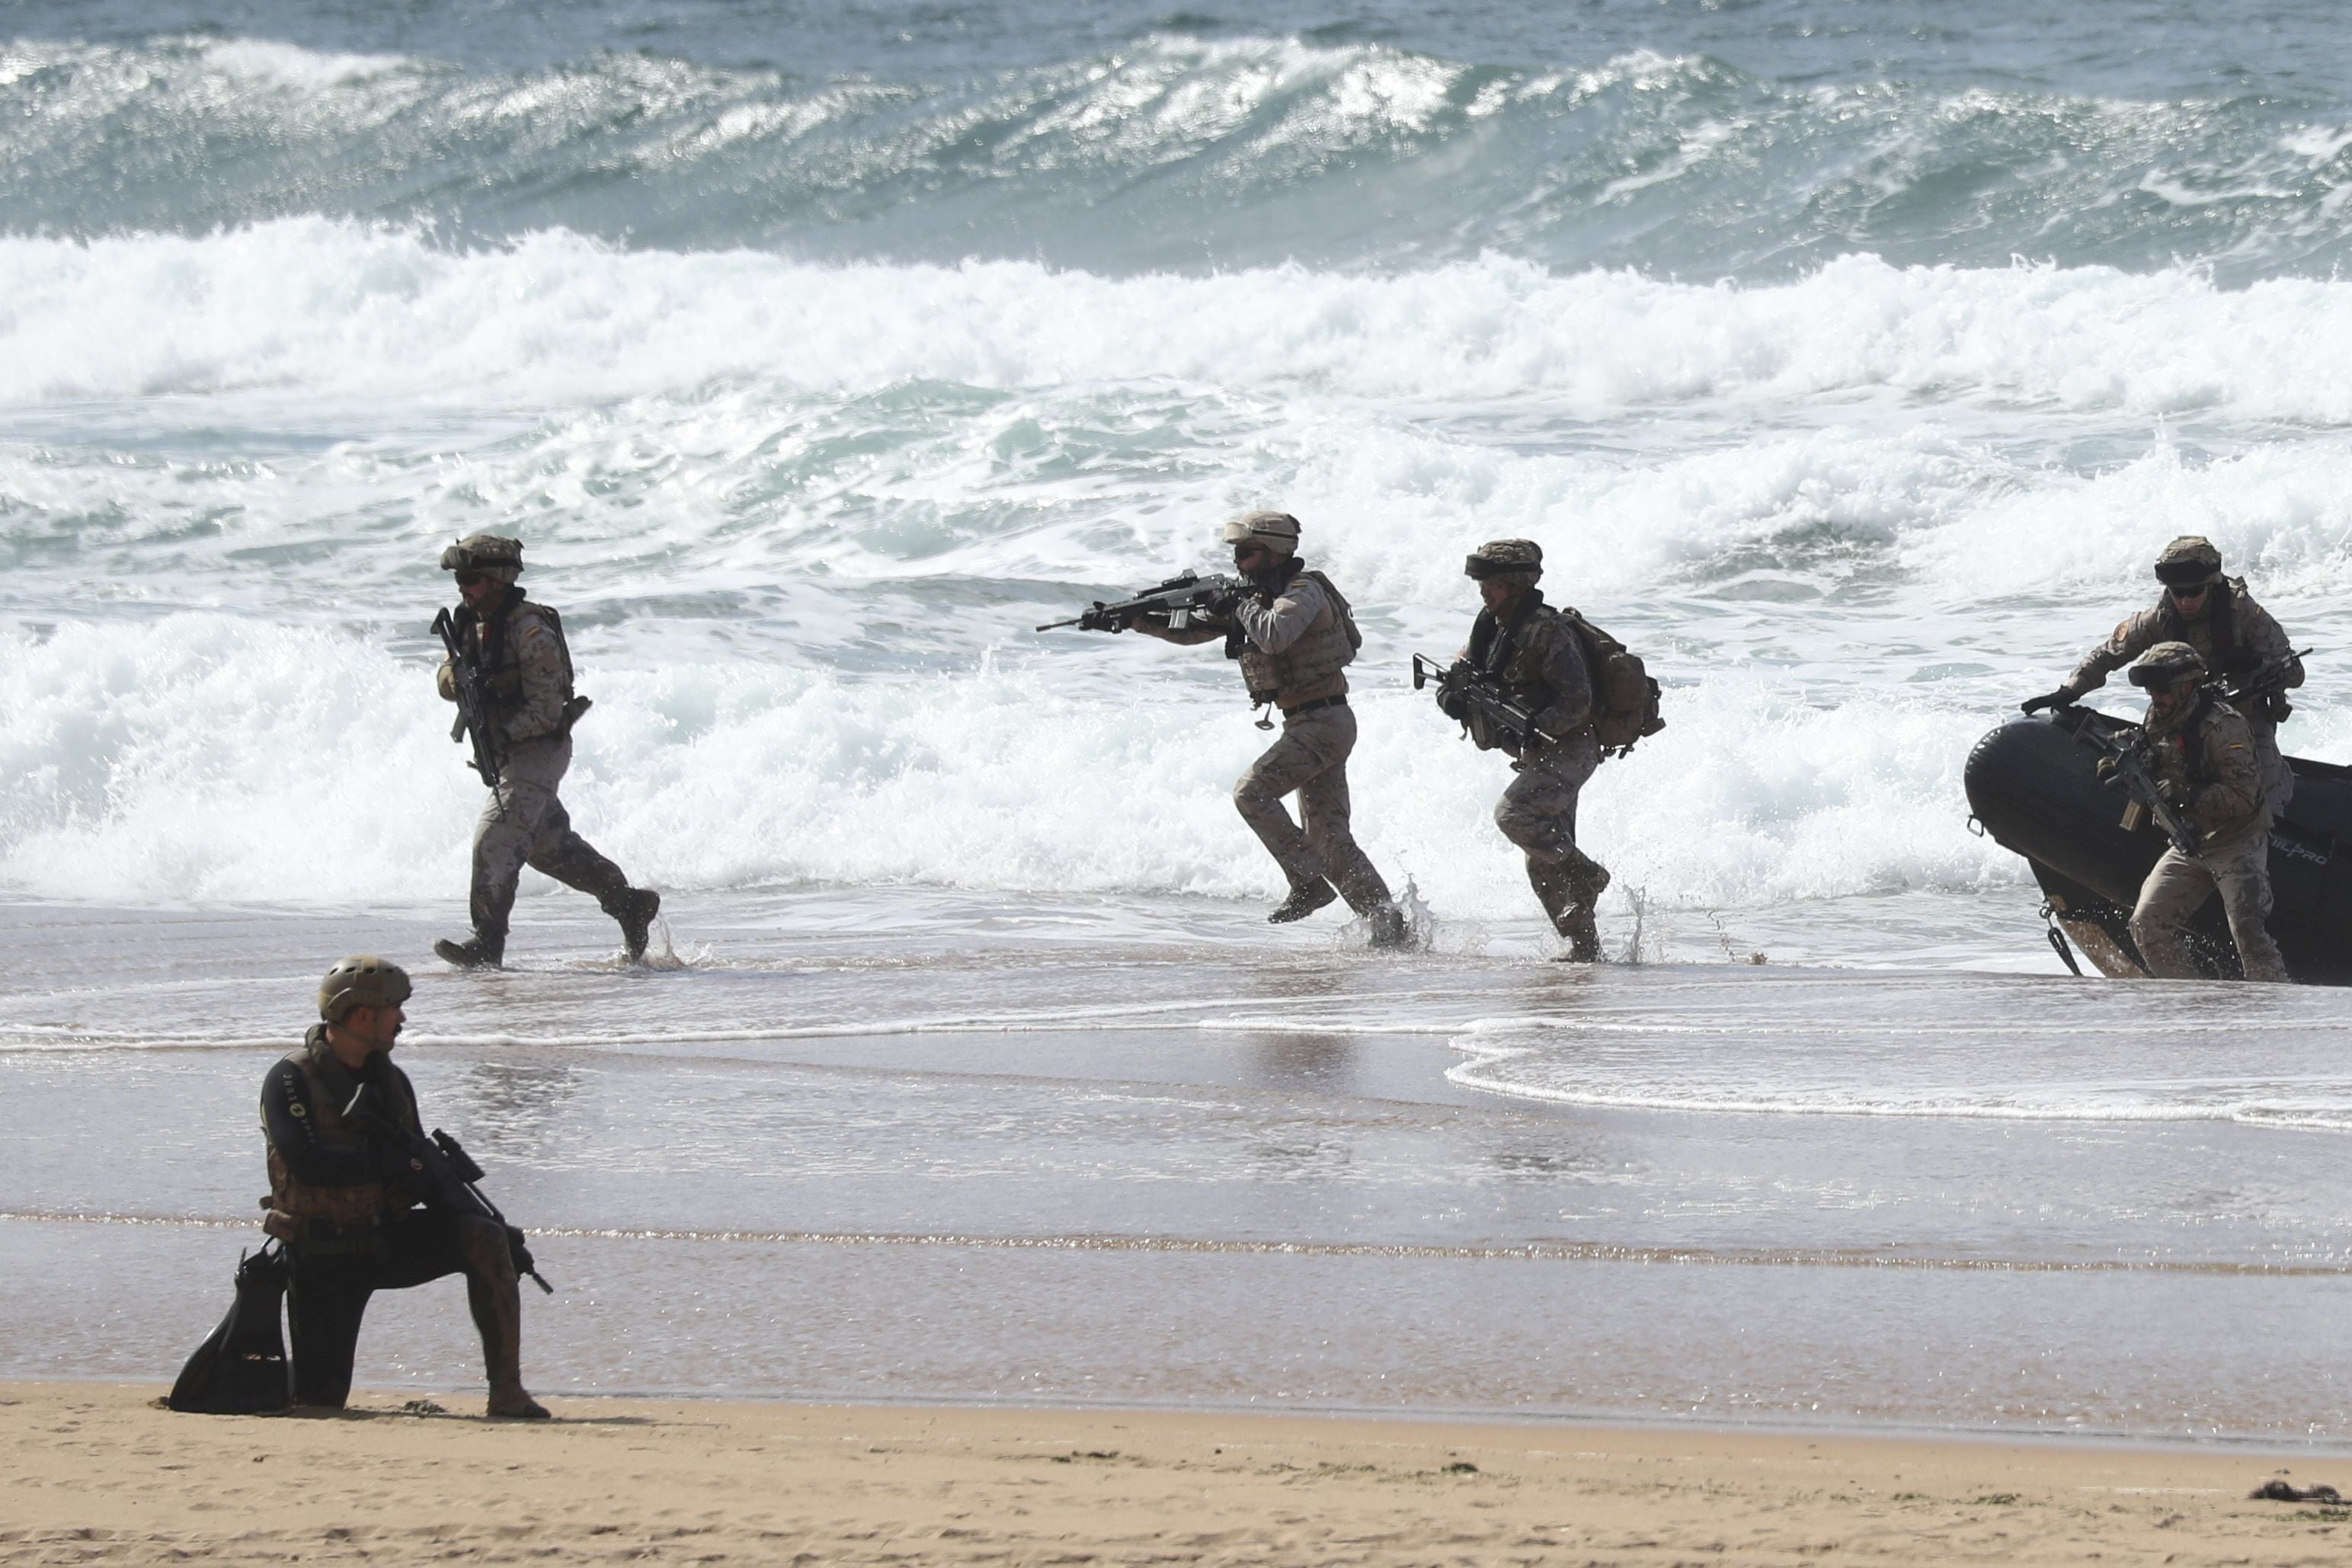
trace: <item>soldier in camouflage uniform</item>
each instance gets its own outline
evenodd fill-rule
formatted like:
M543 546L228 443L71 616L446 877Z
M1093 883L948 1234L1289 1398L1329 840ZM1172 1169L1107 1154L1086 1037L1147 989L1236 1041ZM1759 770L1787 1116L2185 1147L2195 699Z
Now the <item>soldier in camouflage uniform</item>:
M441 568L454 573L463 605L456 617L460 637L488 669L494 748L499 760L498 783L478 824L473 846L470 909L473 934L467 942L436 941L436 953L461 968L500 966L520 870L525 865L597 898L600 907L618 922L630 958L642 957L660 900L657 892L630 887L622 871L575 832L556 791L572 758L571 727L587 703L574 695L572 662L558 615L528 600L515 581L523 568L520 541L479 532L447 549ZM455 666L446 658L438 670L438 689L446 700L457 700Z
M1339 897L1370 922L1373 946L1398 946L1407 940L1406 923L1384 880L1354 839L1346 763L1357 739L1357 721L1348 704L1345 667L1354 657L1358 640L1348 605L1320 572L1307 571L1297 553L1300 525L1287 513L1257 510L1223 525L1235 567L1255 591L1177 631L1162 621L1139 620L1133 629L1180 645L1225 640L1254 700L1271 703L1282 711L1282 735L1243 775L1234 791L1235 806L1285 872L1289 896L1267 918L1276 923L1296 921ZM1303 828L1282 803L1293 792L1298 795Z
M1546 603L1536 584L1541 574L1541 548L1528 540L1490 541L1466 558L1465 574L1477 583L1483 605L1460 658L1529 711L1536 729L1561 739L1525 752L1484 728L1450 689L1441 687L1437 701L1449 716L1470 724L1473 740L1482 748L1513 752L1515 776L1495 808L1496 825L1524 853L1529 883L1559 934L1569 942L1568 960L1591 963L1601 956L1594 909L1611 874L1579 848L1575 839L1579 794L1602 760L1592 725L1594 696L1591 666L1572 623Z
M2130 921L2131 933L2150 974L2158 978L2194 978L2199 973L2185 945L2189 919L2218 890L2247 981L2284 982L2289 976L2265 922L2273 904L2267 868L2271 811L2263 793L2261 765L2248 723L2234 709L2200 689L2208 669L2195 647L2171 640L2152 647L2131 670L2132 682L2149 690L2151 700L2145 723L2159 792L2194 825L2200 851L2191 857L2170 846L2147 875Z
M2158 557L2154 570L2164 589L2156 606L2129 615L2103 643L2092 650L2061 688L2021 704L2027 713L2072 702L2104 685L2108 675L2160 643L2179 641L2193 648L2210 672L2224 678L2240 678L2273 661L2283 673L2284 689L2301 687L2305 674L2284 629L2249 594L2243 579L2224 577L2221 552L2203 536L2182 536L2172 541ZM2294 780L2276 742L2278 725L2292 710L2281 692L2250 700L2242 715L2251 731L2262 769L2268 805L2273 813L2283 811L2292 796Z

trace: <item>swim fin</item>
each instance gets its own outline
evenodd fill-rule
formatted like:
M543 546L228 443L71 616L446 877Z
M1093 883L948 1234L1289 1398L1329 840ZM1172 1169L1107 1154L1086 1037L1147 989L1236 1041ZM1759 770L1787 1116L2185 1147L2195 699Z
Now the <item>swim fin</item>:
M258 1414L283 1411L291 1405L290 1373L280 1321L281 1308L291 1270L290 1258L273 1244L252 1255L242 1255L235 1279L236 1298L220 1323L187 1360L166 1401L173 1411L213 1414Z

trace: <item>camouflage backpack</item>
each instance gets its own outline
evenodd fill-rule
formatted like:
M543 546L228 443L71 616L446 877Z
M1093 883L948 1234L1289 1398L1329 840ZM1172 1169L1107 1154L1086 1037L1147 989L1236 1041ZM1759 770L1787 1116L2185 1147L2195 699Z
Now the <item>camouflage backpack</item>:
M1559 613L1572 624L1582 646L1592 678L1592 722L1595 737L1603 753L1625 754L1637 741L1663 730L1658 681L1648 676L1643 659L1570 607L1561 606Z

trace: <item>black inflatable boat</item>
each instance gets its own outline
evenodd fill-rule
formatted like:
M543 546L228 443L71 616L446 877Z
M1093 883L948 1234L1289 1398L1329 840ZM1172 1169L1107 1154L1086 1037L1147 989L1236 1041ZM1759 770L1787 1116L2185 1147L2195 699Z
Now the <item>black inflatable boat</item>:
M2137 726L2086 708L2071 706L2043 717L2016 719L1982 738L1967 759L1964 785L1975 822L1998 843L2027 858L2045 897L2054 946L2067 958L2060 930L2104 973L2119 979L2145 973L2127 926L2141 884L2166 846L2160 832L2127 832L2120 824L2126 800L2122 792L2103 787L2095 772L2101 749L2091 735L2113 735ZM2275 904L2269 923L2293 980L2305 984L2352 984L2352 768L2290 757L2296 787L2286 811L2273 826L2269 862ZM2209 900L2194 918L2189 947L2202 972L2213 978L2242 977L2218 898Z

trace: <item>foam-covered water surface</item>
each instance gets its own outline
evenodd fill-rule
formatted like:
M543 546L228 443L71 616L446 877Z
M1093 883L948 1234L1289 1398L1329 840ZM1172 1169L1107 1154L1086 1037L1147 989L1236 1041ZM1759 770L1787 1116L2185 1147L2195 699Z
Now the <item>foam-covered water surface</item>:
M2018 896L2018 863L1964 833L1957 770L1968 742L2147 595L2144 557L2173 531L2211 533L2300 640L2326 645L2346 575L2336 284L2281 281L2234 293L2186 276L1904 270L1857 259L1797 283L1715 289L1496 261L1390 279L1281 271L1118 281L1014 265L818 269L765 256L618 253L574 237L452 255L410 236L310 219L201 239L0 240L26 279L14 403L0 406L0 545L12 563L0 689L0 875L26 892L154 900L416 898L453 881L467 786L426 679L438 543L480 527L524 534L538 591L565 609L597 711L582 729L573 792L628 863L667 888L913 879L952 888L1268 894L1275 876L1221 798L1255 743L1228 668L1200 653L1027 628L1097 596L1211 558L1210 521L1261 500L1291 505L1373 636L1358 670L1360 824L1376 857L1456 916L1502 916L1525 900L1484 816L1503 778L1405 689L1404 654L1455 647L1473 608L1459 555L1487 536L1544 540L1555 588L1647 653L1667 686L1668 730L1595 784L1587 829L1630 900L1716 910L1923 887ZM2321 658L2291 745L2332 755L2341 679ZM341 853L323 887L288 828L333 816ZM325 784L359 725L379 753L367 783Z

